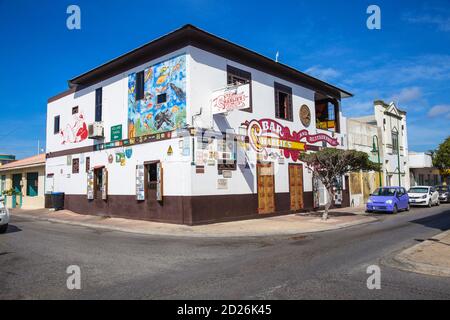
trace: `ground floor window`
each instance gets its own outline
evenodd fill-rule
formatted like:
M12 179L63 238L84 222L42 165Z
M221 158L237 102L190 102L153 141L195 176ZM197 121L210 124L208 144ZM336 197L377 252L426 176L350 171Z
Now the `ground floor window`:
M152 191L157 189L158 178L157 175L157 163L154 163L146 165L147 177L147 190Z
M22 178L22 174L13 174L12 179L12 188L13 188L15 192L19 193L22 192L21 188Z
M6 189L6 176L4 175L1 176L0 185L0 193L3 193Z
M34 197L38 196L38 173L36 172L29 172L31 173L27 173L27 186L26 195L30 197Z
M152 201L163 201L163 170L160 162L156 161L154 162L147 162L144 167L145 182L145 189L146 199Z
M104 168L98 168L94 169L94 198L96 199L100 199L102 198L104 182Z
M422 185L423 187L424 183L424 175L423 174L419 174L419 185Z

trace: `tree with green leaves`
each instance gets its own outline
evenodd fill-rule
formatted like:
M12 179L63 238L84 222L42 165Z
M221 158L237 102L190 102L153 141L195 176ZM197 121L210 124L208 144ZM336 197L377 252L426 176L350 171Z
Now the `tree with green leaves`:
M325 210L322 217L323 220L327 220L330 207L334 198L334 188L337 184L339 178L350 172L359 171L379 171L379 165L370 161L367 153L353 150L343 150L331 148L326 148L316 152L302 155L301 160L306 164L309 169L313 171L313 176L321 181L326 189L328 194L328 200L325 206Z
M443 177L445 181L447 177L450 176L450 135L439 147L432 155L433 159L433 163L434 167L438 168L442 177Z

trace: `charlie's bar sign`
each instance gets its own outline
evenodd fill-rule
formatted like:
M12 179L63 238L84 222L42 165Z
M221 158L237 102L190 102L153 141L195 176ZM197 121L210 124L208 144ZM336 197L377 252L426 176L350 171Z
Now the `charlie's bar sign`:
M309 143L317 143L323 141L332 146L339 146L338 140L325 134L310 135L306 129L299 132L291 132L289 128L280 124L276 121L271 119L262 119L247 121L241 125L247 127L247 133L251 147L258 153L267 153L267 148L275 148L282 149L285 157L287 158L291 157L293 161L297 161L299 158L300 152L306 152L306 143L301 141L304 139Z
M212 114L218 114L240 109L245 109L250 107L250 103L249 84L244 85L236 86L217 91L213 93L212 98Z

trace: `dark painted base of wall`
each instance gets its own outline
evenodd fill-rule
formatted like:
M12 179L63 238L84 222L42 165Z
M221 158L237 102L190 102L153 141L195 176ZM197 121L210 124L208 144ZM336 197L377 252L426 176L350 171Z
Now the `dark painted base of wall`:
M290 208L290 193L277 193L275 197L276 212L270 214L258 215L258 199L256 194L209 196L165 196L163 202L137 201L135 197L131 195L109 196L107 201L101 200L87 200L86 195L65 195L65 209L81 214L124 218L169 223L175 224L194 225L249 219L256 219L295 213ZM304 192L304 211L313 211L313 192ZM50 207L51 201L47 198L45 207Z

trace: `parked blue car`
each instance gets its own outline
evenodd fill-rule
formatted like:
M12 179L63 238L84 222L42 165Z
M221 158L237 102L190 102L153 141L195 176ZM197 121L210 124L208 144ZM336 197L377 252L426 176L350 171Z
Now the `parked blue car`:
M400 210L404 210L409 211L410 209L409 201L409 197L404 187L383 187L375 190L375 192L370 195L366 208L369 213L377 211L380 212L387 212L395 214Z

